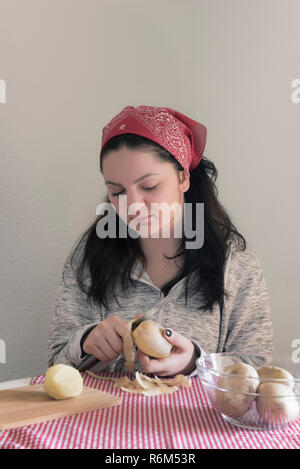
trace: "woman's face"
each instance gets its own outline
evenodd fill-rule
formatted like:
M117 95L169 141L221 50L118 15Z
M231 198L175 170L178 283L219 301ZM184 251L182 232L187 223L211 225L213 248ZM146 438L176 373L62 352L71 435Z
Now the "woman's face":
M169 226L171 234L176 224L180 223L184 201L184 193L189 189L189 177L185 170L179 173L171 163L160 160L153 153L149 152L123 148L116 151L109 152L104 158L102 164L102 171L110 200L120 218L143 237L149 237L155 233L157 238L161 236L163 227Z

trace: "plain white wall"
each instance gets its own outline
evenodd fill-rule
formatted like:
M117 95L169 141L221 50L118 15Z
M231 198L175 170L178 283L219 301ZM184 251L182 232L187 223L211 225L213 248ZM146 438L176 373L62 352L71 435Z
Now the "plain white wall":
M298 316L299 306L298 268L299 262L299 140L300 106L291 102L291 82L300 76L299 52L300 34L299 30L300 0L147 0L0 0L0 78L6 83L6 103L0 103L1 202L1 304L0 339L6 348L6 363L0 363L0 381L45 373L48 318L55 298L58 280L66 257L80 235L94 219L96 206L102 201L105 191L98 160L102 127L125 106L143 104L172 107L205 124L209 130L205 155L215 163L219 172L217 183L220 198L237 226L261 260L271 298L276 352L290 353L292 340L300 337Z

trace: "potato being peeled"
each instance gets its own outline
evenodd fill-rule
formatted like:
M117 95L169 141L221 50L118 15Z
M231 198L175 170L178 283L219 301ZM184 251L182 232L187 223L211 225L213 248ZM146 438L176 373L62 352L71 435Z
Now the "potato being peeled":
M83 380L81 375L79 371L71 366L63 364L57 364L48 368L45 375L45 379L43 385L44 389L49 396L57 400L66 399L76 397L80 395L83 389Z
M151 320L143 320L139 325L132 333L132 337L134 342L138 349L148 356L156 358L164 358L169 356L172 348L172 345L164 338L163 334L164 328L157 323Z
M215 406L220 412L231 418L238 418L242 416L247 412L255 398L254 392L255 393L259 385L259 377L256 371L252 366L242 363L236 363L227 367L222 371L227 374L219 375L217 382L218 389L216 392Z

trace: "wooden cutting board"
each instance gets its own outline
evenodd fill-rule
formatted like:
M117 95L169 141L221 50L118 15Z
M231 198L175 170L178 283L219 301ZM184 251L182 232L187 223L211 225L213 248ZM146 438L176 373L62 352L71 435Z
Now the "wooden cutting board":
M80 396L73 398L62 400L55 400L48 396L44 390L42 384L35 385L20 387L4 390L0 390L0 430L8 429L33 424L43 421L50 420L97 409L118 405L122 402L122 398L97 390L85 386Z

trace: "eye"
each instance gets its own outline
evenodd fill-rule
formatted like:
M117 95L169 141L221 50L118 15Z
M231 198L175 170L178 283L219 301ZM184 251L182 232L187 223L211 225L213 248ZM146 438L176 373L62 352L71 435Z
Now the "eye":
M148 188L143 188L144 190L149 191L153 190L158 186L156 185Z
M156 185L151 187L145 188L147 187L143 187L143 190L150 191L155 190L153 189L157 188L158 184ZM123 190L117 193L113 192L112 195L112 197L116 197L120 195L124 192L124 188Z
M113 191L112 196L114 197L119 195L123 193L124 192L124 188L123 190L117 193L114 193Z

